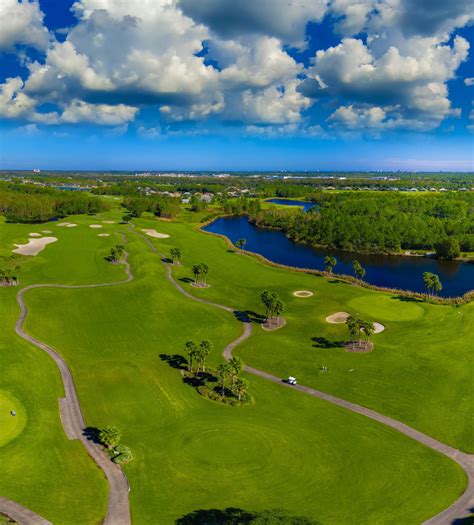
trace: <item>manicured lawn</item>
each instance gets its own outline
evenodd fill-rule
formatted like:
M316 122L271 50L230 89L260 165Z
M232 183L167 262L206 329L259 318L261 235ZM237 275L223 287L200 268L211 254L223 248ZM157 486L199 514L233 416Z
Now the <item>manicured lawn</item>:
M222 347L241 333L242 327L231 314L193 302L177 292L165 279L163 266L142 239L127 233L130 241L127 245L136 280L123 286L82 290L40 289L29 292L25 298L30 312L26 325L28 331L57 348L71 366L87 423L92 426L117 425L124 431L123 443L131 447L135 460L124 468L131 483L131 506L135 523L173 523L177 518L196 509L233 507L260 510L282 506L294 514L310 516L324 523L419 523L444 508L460 494L465 484L463 472L450 460L379 424L326 403L253 377L248 377L256 404L241 408L223 406L200 397L191 386L183 384L179 370L169 366L164 355L181 354L185 340L209 338L215 345L210 364L220 363ZM145 225L170 234L172 238L157 242L157 246L182 246L185 265L206 260L211 266L211 289L193 291L232 305L256 309L260 288L272 285L287 297L293 289L310 289L295 285L299 275L268 269L248 257L229 254L221 241L191 231L188 226L154 221L137 221L140 227ZM348 289L348 300L360 296L358 288L330 284L314 278L310 282L327 289ZM189 277L189 267L178 269L179 276ZM248 344L259 344L260 331ZM228 275L229 285L223 284Z
M460 307L434 305L402 301L397 297L324 278L275 268L260 263L256 258L230 252L228 245L217 237L197 232L191 223L169 223L142 219L136 222L142 227L152 227L172 236L156 243L166 252L171 246L179 246L183 251L182 266L173 270L177 278L192 278L191 265L200 262L206 262L211 266L208 278L211 288L197 290L184 281L183 285L193 294L243 310L262 311L259 295L263 289L276 290L287 305L287 326L273 333L265 332L256 326L252 337L235 351L249 364L282 376L294 375L303 383L375 409L404 422L442 441L467 451L474 451L474 397L472 393L472 377L474 365L472 338L474 331L474 302ZM346 326L327 324L325 317L339 311L358 313L367 320L380 322L386 326L385 331L372 337L376 349L370 354L348 354L337 344L348 339ZM302 299L292 296L295 290L310 290L315 292L314 297ZM323 365L329 371L320 372Z

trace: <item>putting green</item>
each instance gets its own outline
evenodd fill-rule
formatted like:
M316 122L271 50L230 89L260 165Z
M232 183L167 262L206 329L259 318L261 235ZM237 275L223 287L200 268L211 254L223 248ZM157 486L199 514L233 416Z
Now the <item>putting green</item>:
M25 426L27 421L26 410L19 400L6 391L0 390L0 447L11 441L21 433ZM14 416L10 413L13 411L17 414Z
M398 299L393 299L387 296L371 294L355 298L349 301L349 306L355 311L352 313L358 313L362 315L367 315L372 317L376 320L397 321L411 321L423 317L424 313L423 307L416 303L412 302L403 302Z

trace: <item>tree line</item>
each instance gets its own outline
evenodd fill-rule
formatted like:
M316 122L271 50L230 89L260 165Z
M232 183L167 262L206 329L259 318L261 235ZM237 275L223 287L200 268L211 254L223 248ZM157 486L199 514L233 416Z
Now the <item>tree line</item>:
M68 192L46 188L32 187L28 185L10 185L0 185L0 214L4 215L9 222L30 223L45 222L55 218L61 218L69 215L82 214L95 214L107 209L107 205L99 198L83 192Z
M170 197L158 196L132 196L124 198L122 205L128 212L131 217L135 218L139 218L144 212L148 212L152 213L156 216L166 218L175 218L180 212L179 199Z
M313 197L319 205L306 212L273 208L250 214L250 221L260 227L279 229L285 232L288 237L296 241L347 251L366 253L393 253L404 249L437 250L441 257L452 258L458 255L460 251L474 251L474 196L469 193L453 193L442 195L365 194L347 192L336 194L321 194Z

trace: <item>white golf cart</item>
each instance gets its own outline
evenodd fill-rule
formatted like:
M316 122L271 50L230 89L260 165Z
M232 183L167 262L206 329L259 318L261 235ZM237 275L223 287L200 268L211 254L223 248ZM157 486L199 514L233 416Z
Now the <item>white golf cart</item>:
M289 376L287 380L287 383L290 385L296 385L297 383L297 381L295 377L291 376Z

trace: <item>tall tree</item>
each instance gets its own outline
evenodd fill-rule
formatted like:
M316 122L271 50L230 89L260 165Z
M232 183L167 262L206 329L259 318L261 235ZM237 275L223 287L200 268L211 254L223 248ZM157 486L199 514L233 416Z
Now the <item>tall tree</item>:
M237 240L235 244L236 246L239 250L241 253L243 250L243 249L247 242L245 238L241 238Z
M360 321L358 317L354 315L349 315L346 320L345 323L348 328L351 344L352 342L352 347L354 350L355 341L359 333L359 327Z
M236 380L241 372L243 368L243 362L241 358L239 357L233 357L229 362L231 369L231 383L232 387L234 385Z
M237 396L239 401L241 400L242 396L246 395L248 390L249 382L244 378L239 377L236 381L233 388L234 392Z
M333 256L327 256L324 258L324 262L326 269L326 271L331 274L333 272L333 268L336 266L337 262L336 258Z
M192 270L195 280L196 285L198 285L200 284L201 276L202 269L200 264L195 264L194 266L193 264Z
M354 260L353 263L353 269L355 274L358 279L362 280L364 277L366 272L364 268L361 265L358 260Z
M231 373L231 369L229 363L221 363L217 368L217 372L221 385L221 390L223 397L225 394L225 388L227 380L229 377Z
M191 340L190 340L185 343L185 350L188 356L189 370L190 371L192 371L193 367L193 361L196 355L196 352L197 346L195 342Z
M178 264L180 264L181 255L181 251L180 248L176 247L175 248L171 248L170 253L171 258L173 263Z
M424 283L429 295L433 295L436 292L440 292L442 289L442 285L438 275L430 272L423 272L423 279Z
M202 368L203 372L205 372L205 364L206 360L212 349L212 343L208 340L203 340L200 342L199 349L199 355Z

